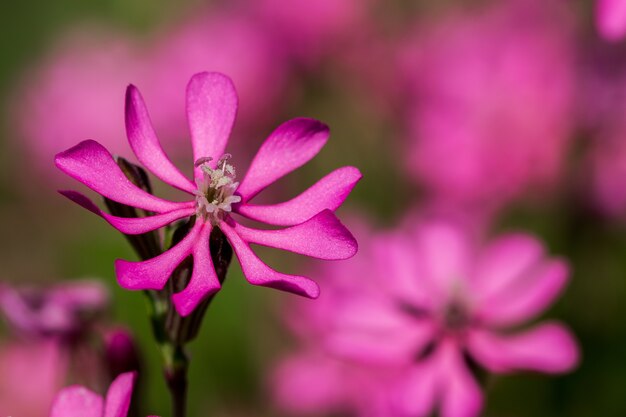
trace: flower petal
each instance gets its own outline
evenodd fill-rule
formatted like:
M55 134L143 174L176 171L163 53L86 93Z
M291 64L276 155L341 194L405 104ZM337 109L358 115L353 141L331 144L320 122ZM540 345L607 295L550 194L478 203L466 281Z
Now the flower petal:
M136 373L132 372L128 372L119 375L112 383L109 388L106 396L104 417L127 417L128 412L132 396L133 387L136 377Z
M352 257L357 251L358 246L355 239L330 210L325 210L307 221L298 225L279 230L261 230L248 228L237 223L233 227L236 232L244 241L270 247L292 251L292 252L321 259L332 260L346 259Z
M212 228L208 226L204 227L192 252L193 258L193 269L191 278L188 284L184 290L173 295L172 299L178 313L183 317L188 315L205 299L219 290L221 286L213 265L209 243L210 235Z
M104 212L97 207L93 202L84 195L78 192L72 191L61 190L60 193L69 199L97 215L103 218L110 224L122 233L132 235L145 233L157 229L173 222L178 219L190 216L196 211L192 203L180 203L180 209L159 214L153 216L134 218L117 217Z
M290 292L310 298L317 298L319 295L319 287L315 282L308 278L301 276L290 275L277 272L261 261L250 248L247 243L240 238L236 231L224 222L221 222L219 227L226 236L231 244L239 260L244 275L250 284L268 287Z
M81 386L70 386L62 390L56 397L52 406L50 417L102 417L103 403L103 398L91 391Z
M202 72L193 76L187 85L187 114L193 149L194 161L206 157L213 157L212 165L213 169L218 160L224 153L235 118L238 105L238 97L232 80L223 74L212 72ZM202 171L196 167L196 178L202 178Z
M469 370L458 347L451 341L446 341L439 347L440 351L440 360L439 369L441 384L441 417L475 417L479 415L483 402L483 398L481 389Z
M110 154L102 145L92 140L86 140L71 148L56 155L55 164L60 170L103 196L120 203L150 211L161 213L175 210L180 208L180 204L158 198L135 186L123 173Z
M118 259L115 263L115 271L119 284L124 288L133 290L138 289L153 289L158 290L162 289L175 269L186 257L190 255L200 233L204 225L203 223L196 223L186 236L176 245L160 255L154 258L139 262L132 262Z
M569 268L565 261L559 259L545 262L522 275L504 290L485 299L476 307L475 313L478 318L493 326L512 326L531 319L545 310L562 291L568 280L569 274Z
M470 332L467 342L470 351L474 358L490 371L499 373L520 370L529 370L550 373L559 373L572 370L577 364L579 359L579 351L573 335L563 325L556 323L544 323L520 333L508 336L500 335L487 331L476 331Z
M125 125L130 146L140 162L151 172L157 177L168 184L179 189L193 194L196 188L193 182L186 178L172 163L163 150L153 127L146 107L142 97L138 89L133 85L129 85L126 91Z
M523 234L508 234L495 240L482 252L471 280L470 285L476 301L490 297L502 290L529 271L539 263L545 255L544 247L539 240L531 236Z
M248 218L265 223L274 225L289 226L304 222L323 210L328 209L333 211L341 206L358 181L363 177L357 168L348 166L337 169L320 180L315 184L296 197L286 202L273 205L241 205L234 211Z
M397 415L420 417L425 417L431 415L436 405L438 393L438 364L435 357L432 356L425 359L414 366L408 371L403 381L399 385L396 390L397 394L394 406L397 410Z
M314 119L302 118L297 118L286 122L279 126L265 141L254 158L246 175L237 189L237 193L242 196L242 201L246 202L253 198L256 194L274 182L303 165L315 156L325 144L329 135L329 130L326 125Z

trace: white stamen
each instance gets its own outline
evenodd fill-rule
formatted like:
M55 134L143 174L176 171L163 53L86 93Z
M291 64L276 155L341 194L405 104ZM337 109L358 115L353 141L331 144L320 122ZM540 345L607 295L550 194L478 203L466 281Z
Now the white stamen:
M235 168L226 162L231 158L230 154L224 154L218 161L214 170L209 164L213 159L210 157L199 158L195 163L195 167L200 167L203 173L203 178L197 181L198 190L195 191L197 208L197 216L216 224L223 219L224 215L232 211L231 205L241 201L241 197L234 194L239 184L235 179Z

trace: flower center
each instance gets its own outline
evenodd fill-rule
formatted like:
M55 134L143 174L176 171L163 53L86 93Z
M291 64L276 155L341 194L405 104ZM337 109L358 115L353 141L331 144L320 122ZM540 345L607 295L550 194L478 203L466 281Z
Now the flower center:
M462 302L455 300L448 304L445 309L443 313L443 320L445 328L449 331L454 332L461 331L468 327L471 323L471 318L469 313L466 307Z
M241 197L234 194L239 184L235 179L236 175L234 167L226 162L231 158L230 154L225 154L219 159L215 170L210 165L211 157L206 157L198 159L195 163L195 167L200 167L203 173L203 178L197 181L198 188L195 193L196 197L196 210L197 216L215 225L224 218L225 214L231 212L231 205L240 201Z

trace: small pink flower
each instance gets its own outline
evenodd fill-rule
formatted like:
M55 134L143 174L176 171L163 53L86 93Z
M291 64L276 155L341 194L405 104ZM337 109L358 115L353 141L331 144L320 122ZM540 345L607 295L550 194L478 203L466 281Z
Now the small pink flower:
M193 76L187 87L187 112L193 149L195 183L183 175L169 160L160 145L141 95L134 86L129 86L126 97L126 127L130 145L139 161L158 178L193 197L185 202L167 201L149 194L135 186L126 178L108 151L99 143L89 140L57 155L56 164L59 169L105 197L120 203L156 213L152 216L141 218L121 218L106 214L80 193L69 191L61 192L67 197L103 218L124 234L139 234L160 228L182 218L194 217L196 221L188 234L176 245L161 255L143 262L116 261L115 267L120 286L129 289L162 289L177 266L190 255L195 259L191 280L184 290L173 295L173 302L180 315L189 315L202 300L220 289L209 251L209 237L213 227L218 227L229 241L240 262L245 277L252 284L276 288L315 298L320 291L316 283L306 277L282 274L270 268L258 258L250 248L250 244L260 244L322 259L347 259L357 251L357 242L332 212L340 206L361 176L357 168L345 167L335 170L298 196L286 202L274 205L256 205L249 202L263 189L313 158L327 141L329 132L327 126L315 120L302 118L291 120L278 127L262 145L241 182L236 181L236 172L225 150L237 109L237 95L231 80L222 74L205 72ZM280 230L262 230L249 228L236 221L235 214L272 225L291 226Z
M131 372L123 374L117 377L110 386L105 399L99 395L81 386L71 386L63 389L55 398L50 415L50 417L126 417L131 403L132 392L136 374Z
M27 335L54 336L71 336L86 329L97 316L102 313L108 305L108 293L105 287L97 281L85 280L58 284L49 288L25 287L16 288L0 284L0 310L7 319L13 328Z
M535 238L522 234L511 234L500 237L482 248L462 229L445 222L433 221L420 224L413 232L381 234L372 240L370 256L351 260L352 268L349 278L358 277L358 285L351 285L331 269L325 271L329 282L343 282L324 288L324 296L330 296L333 303L310 303L298 317L317 317L313 323L324 323L325 329L315 342L336 357L371 367L385 367L389 370L404 369L397 376L392 404L397 414L421 417L429 415L438 407L443 417L475 417L482 409L483 395L465 359L466 354L487 370L498 373L528 370L550 373L567 372L576 366L579 354L575 339L563 325L555 322L537 324L529 329L515 332L511 330L542 313L561 292L568 279L568 269L564 260L547 258L544 247Z
M498 208L532 190L551 188L558 182L574 127L572 109L574 87L573 56L569 15L553 2L499 2L493 7L480 10L480 14L455 14L417 27L415 37L409 41L400 61L406 76L406 90L410 92L408 149L405 160L407 169L419 183L424 185L433 198L452 205L479 206L481 210Z
M614 41L622 39L626 34L626 0L596 0L595 9L595 13L596 25L601 35L608 40Z

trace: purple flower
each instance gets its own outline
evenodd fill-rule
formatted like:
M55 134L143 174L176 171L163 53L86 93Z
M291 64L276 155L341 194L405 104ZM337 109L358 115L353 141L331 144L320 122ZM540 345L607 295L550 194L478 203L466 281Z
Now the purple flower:
M193 150L195 183L183 175L171 162L162 149L139 91L132 84L126 91L126 128L130 145L139 161L159 179L189 194L193 198L183 202L173 202L156 197L134 186L124 175L109 152L97 142L88 140L56 156L56 166L106 198L157 214L142 218L123 218L106 214L82 194L71 191L61 191L65 196L98 215L125 234L139 234L160 228L182 218L195 217L194 225L180 242L159 256L142 262L116 261L115 267L120 286L129 289L162 289L177 266L190 255L195 259L191 279L185 290L173 295L174 306L181 315L188 315L204 299L219 290L220 285L213 266L209 246L209 235L216 226L226 236L239 260L246 279L252 284L276 288L315 298L319 292L317 284L306 277L283 274L273 270L260 260L250 248L250 243L287 250L322 259L347 259L357 251L357 242L332 212L340 206L362 175L355 167L343 167L332 172L298 196L286 202L274 205L255 205L250 201L266 187L312 159L326 143L329 133L328 127L315 120L303 118L294 119L279 126L262 145L241 182L237 182L235 168L230 162L230 155L224 153L237 109L237 95L231 80L223 74L206 72L194 75L187 86L187 112ZM272 225L289 227L278 230L263 230L250 228L239 223L235 215Z
M54 401L50 417L126 417L131 403L132 391L136 374L131 372L118 376L109 387L106 397L104 399L99 395L81 386L71 386L64 389L57 395Z
M622 39L626 34L626 1L622 0L596 0L595 9L595 15L596 25L601 35L607 40L616 41Z
M48 288L28 287L16 288L5 285L0 285L0 310L8 320L13 328L27 335L56 336L70 336L84 330L98 314L102 313L108 305L108 293L105 287L97 281L84 280L86 281L67 282Z
M579 353L574 337L563 325L555 322L541 323L525 330L511 331L544 311L560 293L567 281L569 272L565 261L546 257L544 246L536 239L524 234L510 234L497 238L485 247L477 244L463 229L444 221L431 221L408 227L413 233L393 232L376 236L364 248L369 256L356 257L337 269L325 269L326 278L323 297L296 310L300 325L317 332L317 337L309 343L344 360L344 369L356 363L369 368L370 375L378 375L381 369L396 373L395 392L390 399L395 415L428 416L438 407L442 417L473 417L479 414L483 400L481 390L468 366L465 355L489 371L499 373L527 370L551 373L567 372L577 365ZM334 366L327 358L331 384L338 384ZM343 386L355 386L343 372ZM320 364L318 375L325 369ZM381 386L380 393L388 388Z

